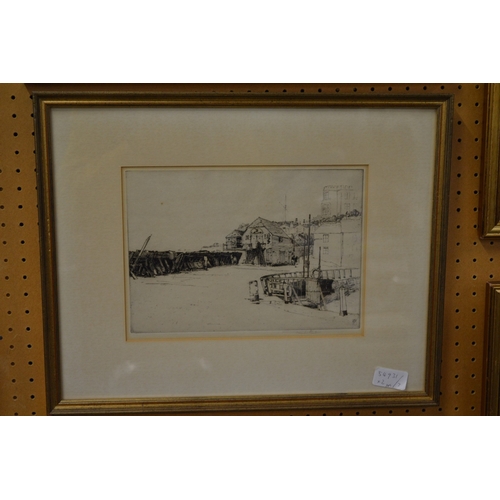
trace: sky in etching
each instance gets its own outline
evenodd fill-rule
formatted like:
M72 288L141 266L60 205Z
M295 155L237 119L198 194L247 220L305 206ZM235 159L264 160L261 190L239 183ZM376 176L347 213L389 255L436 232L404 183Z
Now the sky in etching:
M351 167L255 168L186 168L128 169L124 171L124 190L129 250L140 249L147 236L152 235L147 249L154 250L195 251L215 243L224 243L226 235L243 223L250 223L258 217L276 221L285 221L285 198L286 202L286 220L307 219L310 213L312 217L320 214L323 187L327 185L351 185L361 196L363 188L363 168Z

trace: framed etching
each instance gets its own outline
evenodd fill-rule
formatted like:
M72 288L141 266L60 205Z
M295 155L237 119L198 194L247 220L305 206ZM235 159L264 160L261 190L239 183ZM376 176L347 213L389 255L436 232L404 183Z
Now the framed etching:
M482 237L492 239L500 237L500 178L499 174L500 168L500 84L496 83L491 83L487 85L487 110L485 131L484 150L483 192L482 221Z
M39 92L34 95L39 156L38 182L44 292L47 388L49 411L53 414L152 413L437 404L444 292L452 97L447 95L391 96L254 94Z

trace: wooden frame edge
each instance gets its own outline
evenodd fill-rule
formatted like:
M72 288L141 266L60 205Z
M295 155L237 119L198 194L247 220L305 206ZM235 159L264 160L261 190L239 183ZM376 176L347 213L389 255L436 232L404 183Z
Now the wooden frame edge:
M487 283L486 304L486 347L485 378L485 414L489 416L496 416L500 415L500 281L492 281Z
M487 85L486 96L486 112L484 136L484 161L482 191L482 202L481 237L487 239L493 239L500 238L500 177L499 173L500 169L500 83L492 83Z

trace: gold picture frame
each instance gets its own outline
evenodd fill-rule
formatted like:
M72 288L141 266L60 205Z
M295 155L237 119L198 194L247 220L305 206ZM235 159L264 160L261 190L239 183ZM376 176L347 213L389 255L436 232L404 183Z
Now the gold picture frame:
M108 92L34 92L34 99L38 161L37 167L41 245L47 399L48 411L52 414L121 414L215 412L347 407L438 405L444 299L444 291L453 97L449 95L316 95L216 93L190 91L184 93ZM277 393L263 385L260 393L250 393L248 389L232 394L197 394L197 388L193 386L193 395L143 395L135 393L130 395L114 394L110 380L105 381L110 387L107 397L94 396L91 388L86 387L86 378L95 365L113 354L99 347L99 359L75 359L70 356L78 356L78 348L65 338L68 328L61 318L71 317L64 310L67 301L81 302L81 298L61 293L61 281L66 271L58 259L61 245L75 236L69 226L61 230L61 206L71 207L71 202L62 195L66 187L58 172L71 170L71 176L91 175L75 168L77 161L75 157L66 156L66 144L62 144L60 129L73 134L65 138L80 147L78 130L57 125L55 117L63 115L71 120L77 116L83 130L92 130L94 126L106 128L106 116L115 110L123 110L138 117L143 126L147 117L140 115L150 109L160 116L163 110L203 110L210 114L214 110L239 110L250 115L260 114L260 110L285 110L299 122L304 113L341 111L349 115L377 111L382 113L376 118L390 124L389 112L431 113L434 126L431 133L434 150L425 151L427 157L432 158L432 169L426 181L430 187L427 196L429 218L424 221L424 233L428 235L427 271L423 273L427 284L425 306L418 313L425 327L423 348L422 380L421 389L404 391L385 390L341 392L318 391ZM72 377L80 395L64 395L71 385L65 376L71 365L75 371ZM106 327L94 322L88 327L102 338L107 334ZM90 109L104 114L97 122L87 117ZM103 221L93 214L93 224L98 225ZM91 316L94 312L82 309L84 315ZM309 385L314 387L314 378L310 378ZM90 342L80 336L78 342ZM386 329L392 328L388 317ZM92 175L99 175L93 166ZM388 343L384 351L392 349ZM303 340L307 345L315 342ZM93 293L99 294L97 286Z
M500 282L496 281L487 283L486 306L487 344L486 378L485 376L486 386L486 410L485 414L491 416L496 416L500 415L500 341L499 337L500 327Z
M482 202L482 237L489 239L500 238L500 177L499 173L500 169L500 84L496 83L487 84L486 97L486 107L487 111L485 127L484 154L483 191Z

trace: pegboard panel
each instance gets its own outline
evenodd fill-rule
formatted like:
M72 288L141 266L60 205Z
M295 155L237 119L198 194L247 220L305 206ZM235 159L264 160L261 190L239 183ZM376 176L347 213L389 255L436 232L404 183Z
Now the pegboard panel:
M45 398L39 248L33 117L33 108L29 93L24 85L0 85L0 264L1 268L0 327L0 415L45 415Z
M346 93L392 93L397 94L454 93L455 99L447 263L445 316L444 321L440 407L344 409L291 412L287 411L257 412L253 414L366 415L479 415L484 412L483 387L483 366L485 339L485 300L486 282L500 277L495 269L500 258L500 243L479 239L479 209L485 103L485 85L481 84L246 84L208 84L204 86L185 85L182 90L233 92ZM0 200L2 292L0 299L1 335L0 346L0 415L38 415L46 413L45 402L37 208L31 91L36 88L55 90L63 88L59 85L30 86L6 84L0 86ZM160 91L182 89L179 85L102 85L91 88L108 90L125 89ZM89 86L73 85L74 89L89 90Z

